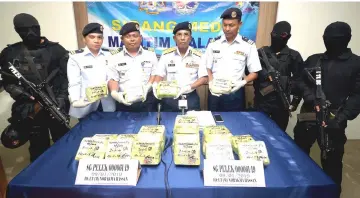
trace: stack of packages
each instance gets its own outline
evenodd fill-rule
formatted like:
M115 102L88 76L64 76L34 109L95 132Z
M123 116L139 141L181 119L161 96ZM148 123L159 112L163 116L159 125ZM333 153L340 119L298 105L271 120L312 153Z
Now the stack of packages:
M211 89L212 93L219 94L229 94L231 92L232 86L231 80L222 78L214 78L212 81L212 87Z
M161 159L161 155L164 149L165 141L165 126L163 125L149 125L145 126L142 126L137 136L137 138L133 145L132 150L132 158L139 160L140 164L143 165L157 165L160 163Z
M176 81L160 81L157 86L156 89L157 96L160 98L172 98L176 97L179 91L179 89L178 85Z
M81 142L75 158L77 160L88 158L100 159L104 159L107 149L108 142L109 140L113 140L117 138L117 135L109 134L98 134L91 137L87 137L83 138Z
M174 163L177 165L200 165L200 145L199 124L197 119L198 118L194 116L178 115L175 120L174 133L173 152L174 150Z
M108 140L108 144L107 151L105 157L105 159L131 159L131 153L133 144L136 139L137 135L138 134L120 134L116 139L112 139Z
M213 159L234 160L234 157L232 149L231 142L232 135L230 132L225 126L220 125L218 126L209 126L204 128L203 135L204 133L203 140L203 152L206 159Z
M251 160L263 161L264 165L268 165L271 163L270 162L265 144L263 141L254 141L254 139L249 135L240 135L238 136L233 136L232 139L232 143L233 149L238 155L240 160L253 159Z

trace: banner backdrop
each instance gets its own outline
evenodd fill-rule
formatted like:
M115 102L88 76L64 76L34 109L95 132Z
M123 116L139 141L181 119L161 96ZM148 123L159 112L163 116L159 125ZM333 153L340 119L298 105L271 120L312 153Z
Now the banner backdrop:
M258 2L191 2L173 1L175 2L155 1L141 1L137 2L87 2L88 18L89 22L97 22L104 26L104 48L113 48L122 46L121 39L119 35L119 31L124 24L131 21L135 21L139 23L143 39L142 45L146 47L153 47L159 56L162 50L170 47L175 46L172 31L175 26L178 22L188 21L192 23L192 37L191 46L200 50L204 51L211 39L216 37L222 35L221 21L220 17L224 10L231 7L237 7L241 9L243 14L242 19L243 23L240 30L240 34L250 39L255 41L257 29L259 4Z

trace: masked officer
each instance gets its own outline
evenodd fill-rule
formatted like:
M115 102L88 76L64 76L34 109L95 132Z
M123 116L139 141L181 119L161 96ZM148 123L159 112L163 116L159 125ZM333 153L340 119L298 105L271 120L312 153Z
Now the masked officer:
M242 14L240 9L236 8L230 8L225 10L221 16L222 20L222 28L225 35L215 38L213 42L208 45L204 58L209 76L209 88L208 109L211 111L239 111L243 110L243 105L239 102L243 100L241 92L241 88L246 84L256 79L258 74L256 72L260 71L261 67L256 47L253 41L245 37L238 34L240 28L242 23L241 18ZM231 81L231 93L222 95L220 94L214 93L214 88L213 79L217 79L227 79ZM245 66L250 73L243 78L245 70Z
M80 119L94 111L115 112L115 102L110 94L96 101L89 101L86 95L86 88L106 86L105 87L107 91L108 75L107 77L108 57L111 55L109 50L101 48L103 41L103 26L97 23L89 23L84 28L82 32L84 42L86 47L82 49L70 52L70 55L68 63L67 70L69 84L69 88L68 88L71 105L69 114L74 117Z
M341 22L334 22L327 26L324 32L323 38L326 49L326 53L315 54L311 56L305 61L304 70L300 87L303 91L304 104L301 108L301 116L304 113L315 112L315 109L319 110L319 107L315 108L317 106L316 95L317 88L314 82L311 81L309 75L306 75L307 70L310 74L314 73L305 69L317 67L321 67L321 85L324 96L330 103L328 110L328 119L324 120L325 132L329 135L330 150L327 154L326 159L322 158L321 162L324 170L335 182L341 190L342 174L342 160L344 152L344 145L347 139L345 133L345 129L347 126L347 121L355 119L360 111L360 57L352 53L351 49L347 47L351 37L351 28L347 23ZM317 138L320 146L322 143L319 138L319 124L317 127L315 120L311 121L310 119L304 122L298 122L294 129L294 137L297 144L301 149L309 155L310 149ZM319 78L319 76L313 78Z
M166 77L166 81L177 81L180 90L175 98L166 98L162 99L163 107L164 111L179 111L178 102L178 96L185 95L188 102L188 110L200 110L200 100L195 89L207 82L207 73L204 64L201 63L201 58L202 54L197 50L189 46L192 36L192 27L190 22L182 22L177 24L173 30L173 38L176 43L176 47L174 47L164 50L160 59L159 64L155 73L156 75L156 83L162 80ZM156 93L156 86L155 84L153 92ZM159 97L155 94L156 97Z
M150 91L155 77L152 74L158 62L156 55L154 51L141 46L142 38L139 27L139 24L134 22L129 22L122 27L120 31L121 39L125 47L117 50L111 58L111 64L109 70L110 81L109 82L109 88L111 92L111 96L118 102L117 107L117 111L139 112L156 111L157 100ZM128 101L133 100L134 102Z
M49 97L64 112L68 112L69 105L67 88L68 84L66 70L66 65L68 58L68 53L62 46L57 43L49 41L47 38L41 36L40 26L38 22L32 15L22 13L15 16L13 20L15 30L23 41L8 46L2 52L0 56L0 64L3 71L7 73L11 73L8 62L12 63L23 76L28 80L37 85L46 82L43 90ZM56 141L65 134L69 130L64 126L59 124L56 120L52 118L46 110L39 108L39 104L36 100L36 95L26 86L11 76L2 75L5 89L15 101L12 107L12 116L10 120L12 125L26 125L27 131L30 135L29 139L30 143L30 160L33 161L45 151L50 145L49 128L53 141Z
M300 53L288 47L287 43L291 36L291 26L287 21L282 21L275 24L271 33L271 46L266 46L262 48L270 65L266 66L264 59L259 50L259 56L261 61L262 69L258 74L258 78L254 82L255 108L259 111L263 112L268 115L271 119L275 121L280 128L285 132L289 119L289 111L295 111L301 99L301 93L295 86L294 79L298 78L303 62L303 60ZM269 78L269 71L274 70L279 74L280 80L280 84L286 97L282 98L287 100L290 104L290 92L294 95L290 108L284 106L282 99L279 95L280 90L275 90Z

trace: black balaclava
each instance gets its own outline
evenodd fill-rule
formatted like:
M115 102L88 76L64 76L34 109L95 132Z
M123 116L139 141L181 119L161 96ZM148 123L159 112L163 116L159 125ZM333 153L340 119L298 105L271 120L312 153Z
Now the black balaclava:
M286 21L280 21L274 25L273 30L271 33L271 46L272 50L276 52L280 52L287 44L288 41L291 36L291 25Z
M351 28L347 23L338 21L333 23L332 23L326 27L323 37L324 43L327 50L326 52L328 56L336 57L340 55L346 51L348 44L350 41L352 35L351 34Z
M13 20L15 30L19 35L22 39L25 45L31 48L32 48L40 44L41 39L41 35L40 26L37 20L31 15L25 13L21 13L21 14L16 15Z

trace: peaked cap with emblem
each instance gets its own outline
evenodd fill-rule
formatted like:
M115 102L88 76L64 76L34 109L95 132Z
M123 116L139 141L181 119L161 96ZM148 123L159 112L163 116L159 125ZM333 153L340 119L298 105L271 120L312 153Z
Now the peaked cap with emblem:
M132 22L127 22L129 23L124 24L121 29L119 34L123 36L131 32L138 31L140 32L140 28L138 23Z
M224 11L220 18L225 19L237 19L241 20L242 13L240 9L238 8L228 8L228 9Z
M85 38L88 34L93 33L98 33L103 34L103 29L104 29L102 25L98 23L91 23L87 24L83 29L82 34Z
M179 30L187 30L191 32L192 26L190 22L187 21L179 23L174 27L173 32L174 36Z

